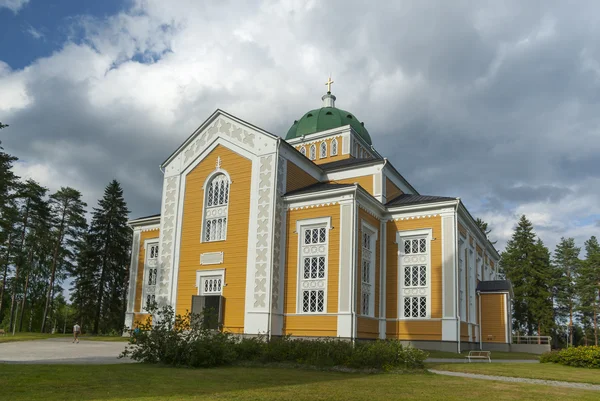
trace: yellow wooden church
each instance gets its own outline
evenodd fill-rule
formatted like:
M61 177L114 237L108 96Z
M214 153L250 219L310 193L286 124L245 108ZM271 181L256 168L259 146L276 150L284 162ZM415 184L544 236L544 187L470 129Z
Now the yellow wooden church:
M199 312L206 304L217 308L222 330L248 335L315 337L338 337L346 339L401 339L421 348L454 350L489 346L501 349L511 343L510 283L497 279L498 253L477 225L459 198L421 195L375 147L365 126L355 115L336 107L330 80L320 108L307 112L290 127L284 139L218 109L160 165L164 175L160 214L129 221L134 232L125 326L130 328L148 317L145 307L152 300L161 305L172 305L178 313Z

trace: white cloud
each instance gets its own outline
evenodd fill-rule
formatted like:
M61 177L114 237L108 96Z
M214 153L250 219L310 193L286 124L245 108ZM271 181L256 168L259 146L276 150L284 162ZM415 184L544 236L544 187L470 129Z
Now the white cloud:
M14 12L15 14L23 7L27 4L28 4L30 0L0 0L0 8L7 8Z

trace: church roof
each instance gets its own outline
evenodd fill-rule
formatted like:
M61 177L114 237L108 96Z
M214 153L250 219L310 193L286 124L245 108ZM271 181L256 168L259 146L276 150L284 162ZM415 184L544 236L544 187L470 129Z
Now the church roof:
M360 159L352 157L345 159L327 163L320 164L319 166L324 170L331 170L339 168L348 167L350 166L355 167L365 165L375 164L379 164L384 160L378 158L364 159Z
M335 107L335 103L336 97L329 91L322 97L323 103L323 107L311 110L304 114L300 119L295 121L288 131L285 139L289 140L307 135L340 127L350 125L353 129L368 145L372 145L371 138L363 122L361 122L350 112Z
M405 194L401 194L386 204L386 207L400 206L420 204L431 203L456 200L457 198L452 197L434 196L423 195Z
M512 283L508 280L492 280L488 281L482 281L478 283L477 287L477 291L482 292L508 292L512 293Z
M323 191L330 190L340 189L344 188L353 187L356 185L352 184L344 184L322 183L316 183L309 186L288 192L284 196L305 194Z

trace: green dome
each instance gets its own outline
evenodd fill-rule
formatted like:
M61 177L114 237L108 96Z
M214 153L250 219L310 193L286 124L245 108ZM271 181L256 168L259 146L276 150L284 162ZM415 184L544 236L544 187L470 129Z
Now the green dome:
M371 145L372 143L370 136L367 130L364 126L353 114L341 109L334 107L324 107L309 111L299 120L294 122L288 131L285 140L289 140L311 134L343 126L350 125L367 144Z

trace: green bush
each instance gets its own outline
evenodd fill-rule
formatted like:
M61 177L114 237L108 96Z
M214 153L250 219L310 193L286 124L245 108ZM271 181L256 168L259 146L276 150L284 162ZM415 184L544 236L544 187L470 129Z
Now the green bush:
M122 354L140 362L192 367L210 367L228 365L240 362L275 363L291 363L322 367L345 367L359 369L389 370L394 369L416 369L423 368L427 353L411 347L403 347L398 340L382 340L353 343L338 339L293 339L289 336L272 338L268 342L265 337L247 338L239 338L229 333L209 330L202 316L187 314L175 315L172 307L166 307L160 310L154 307L150 307L153 323L142 324L132 332L129 345Z
M559 351L555 351L543 354L540 359L540 362L545 363L556 363L568 366L591 368L600 368L600 346L580 346L563 349Z

